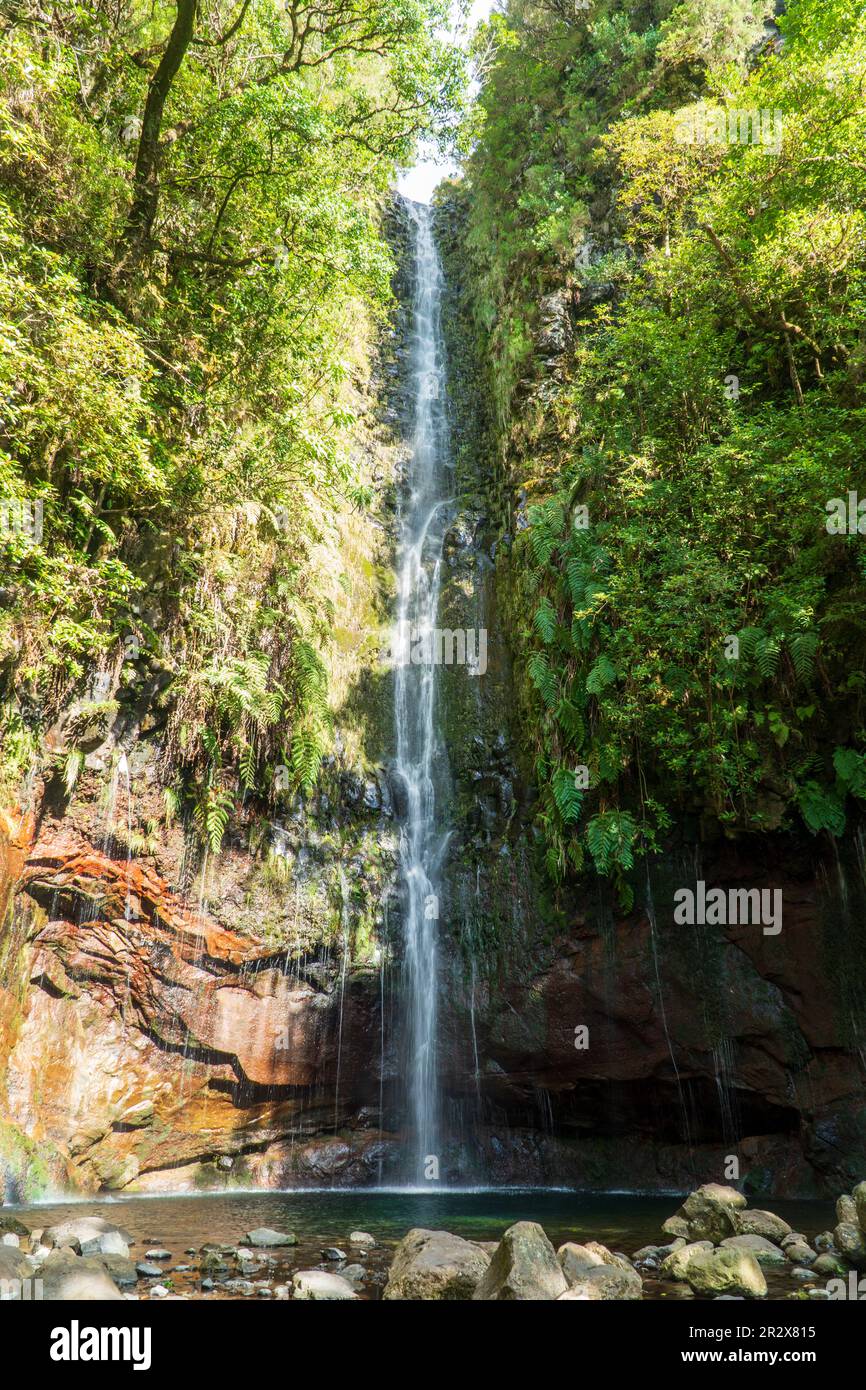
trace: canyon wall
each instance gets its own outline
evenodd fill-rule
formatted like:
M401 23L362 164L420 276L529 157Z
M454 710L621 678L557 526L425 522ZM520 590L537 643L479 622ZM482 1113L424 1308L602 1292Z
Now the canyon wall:
M151 670L82 740L72 709L61 718L29 792L0 825L0 885L8 902L0 945L0 1162L7 1200L55 1189L165 1191L194 1187L372 1184L396 1179L404 1152L399 1016L400 908L394 861L399 790L391 777L391 675L377 660L392 594L394 501L406 455L406 261L403 253L395 284L398 307L382 337L358 432L375 495L371 518L341 517L335 573L334 746L316 793L266 818L241 801L219 858L201 853L192 826L161 814L159 672ZM595 1187L668 1188L725 1175L725 1157L736 1156L750 1189L792 1195L839 1191L861 1176L866 1139L862 1064L866 903L857 842L830 868L819 846L692 836L635 881L635 905L626 912L597 884L554 895L541 869L530 769L522 753L509 658L506 510L519 527L521 498L505 498L485 423L483 387L459 280L460 225L446 206L438 223L450 290L446 319L452 375L457 513L446 545L441 626L487 631L488 670L479 678L456 666L442 670L442 723L449 751L451 836L440 915L445 960L439 1061L449 1137L440 1161L442 1182L565 1183ZM712 884L781 887L785 921L778 937L752 927L676 927L672 892L701 878ZM74 735L85 753L84 769L70 793L55 768ZM398 205L390 216L391 241L405 253L406 223ZM117 761L127 751L132 803Z

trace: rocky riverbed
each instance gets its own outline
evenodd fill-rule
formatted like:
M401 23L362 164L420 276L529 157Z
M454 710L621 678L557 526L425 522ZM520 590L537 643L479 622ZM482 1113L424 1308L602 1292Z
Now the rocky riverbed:
M519 1218L506 1226L483 1215L480 1198L467 1194L451 1205L454 1229L405 1228L405 1194L389 1215L382 1196L369 1195L370 1225L334 1234L346 1208L314 1208L318 1224L253 1225L236 1237L237 1214L263 1209L252 1196L229 1223L217 1200L198 1199L196 1223L211 1218L211 1239L195 1242L190 1239L189 1199L179 1199L176 1220L169 1200L147 1202L125 1204L85 1204L63 1208L37 1208L0 1210L0 1285L4 1298L39 1297L49 1300L271 1299L276 1300L609 1300L713 1298L825 1299L847 1297L866 1267L866 1182L838 1198L834 1228L801 1230L776 1212L753 1206L736 1189L709 1183L695 1190L665 1218L654 1201L657 1239L640 1244L635 1216L605 1216L576 1195L542 1195L504 1198L498 1212L537 1209L545 1222ZM568 1217L568 1198L584 1204L585 1236ZM152 1233L174 1228L174 1236L158 1241ZM779 1202L791 1217L811 1215ZM483 1238L499 1224L498 1239Z

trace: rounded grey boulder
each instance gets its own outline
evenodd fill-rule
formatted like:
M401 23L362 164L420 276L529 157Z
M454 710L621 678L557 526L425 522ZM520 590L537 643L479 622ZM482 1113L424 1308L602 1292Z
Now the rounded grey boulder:
M474 1300L493 1301L558 1299L566 1291L568 1284L551 1243L540 1225L532 1222L519 1222L506 1231L473 1295Z
M478 1283L490 1264L490 1257L475 1244L447 1232L412 1228L396 1248L383 1296L386 1300L458 1300L471 1298Z

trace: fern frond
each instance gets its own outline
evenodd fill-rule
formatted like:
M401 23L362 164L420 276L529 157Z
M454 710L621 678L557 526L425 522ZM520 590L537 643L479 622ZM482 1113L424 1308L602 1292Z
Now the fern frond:
M796 677L801 683L805 683L811 679L814 673L819 642L817 634L809 632L799 633L789 640L788 646Z
M617 676L616 669L606 655L600 654L597 658L587 677L586 684L586 689L589 694L597 695L616 680Z
M534 625L545 645L549 645L553 642L557 626L557 616L556 611L549 598L544 597L534 616Z
M564 824L569 825L579 820L583 801L583 792L576 785L574 772L566 767L562 766L557 768L554 772L551 784L555 802L561 818Z
M545 704L550 710L556 705L559 695L558 683L555 673L551 670L547 654L543 652L535 652L530 656L527 669L529 676Z

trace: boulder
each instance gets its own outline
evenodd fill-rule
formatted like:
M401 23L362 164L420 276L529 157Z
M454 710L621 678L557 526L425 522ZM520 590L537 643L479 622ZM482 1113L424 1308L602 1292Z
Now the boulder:
M635 1252L633 1257L635 1264L650 1262L656 1263L663 1258L666 1254L671 1253L670 1249L666 1246L650 1244L639 1249Z
M128 1246L131 1242L129 1237L115 1226L102 1218L91 1216L83 1216L68 1220L48 1228L43 1232L42 1239L43 1243L54 1248L69 1248L85 1257L99 1253L128 1255ZM125 1252L119 1248L103 1248L102 1241L105 1236L113 1238L119 1236L126 1247Z
M764 1237L756 1234L742 1234L734 1237L730 1237L721 1242L720 1248L742 1249L751 1252L760 1264L770 1266L784 1266L786 1262L786 1255L780 1248Z
M686 1222L688 1239L692 1242L708 1239L716 1243L729 1236L736 1234L735 1213L738 1209L745 1206L745 1198L733 1188L711 1183L702 1186L688 1196L676 1216ZM665 1229L674 1234L682 1234L681 1230L673 1231L666 1222Z
M857 1184L853 1190L852 1195L855 1205L857 1222L864 1235L866 1235L866 1181Z
M0 1237L8 1234L12 1234L16 1235L20 1238L25 1237L29 1237L31 1233L30 1229L23 1223L10 1215L0 1213Z
M766 1281L760 1266L754 1256L745 1249L718 1248L695 1255L687 1264L686 1277L689 1286L698 1294L737 1294L749 1297L764 1297L767 1292Z
M845 1222L838 1224L834 1231L834 1242L836 1250L847 1260L857 1268L866 1268L866 1240L859 1226L853 1223Z
M847 1275L850 1267L836 1254L824 1252L818 1255L811 1267L811 1273L827 1277L843 1277Z
M572 1242L567 1242L557 1250L557 1259L569 1285L577 1281L590 1269L603 1265L604 1261L596 1251L590 1249L585 1245Z
M784 1247L784 1253L787 1259L794 1264L811 1266L816 1261L817 1255L805 1242L795 1241L787 1243Z
M94 1257L103 1267L115 1283L121 1288L134 1286L138 1280L135 1267L131 1260L118 1255L109 1254Z
M675 1214L667 1219L662 1226L663 1232L675 1238L680 1238L687 1240L689 1236L689 1223L685 1218Z
M591 1241L585 1243L583 1248L602 1264L617 1267L630 1272L633 1268L632 1262L625 1256L620 1253L614 1252L598 1242Z
M694 1198L698 1198L702 1201L710 1200L737 1209L746 1208L748 1199L736 1189L728 1185L713 1183L706 1183L691 1193L684 1204L684 1208L688 1209Z
M129 1245L122 1232L118 1230L111 1230L102 1233L98 1239L97 1245L99 1254L104 1256L117 1258L128 1261L129 1257Z
M479 1281L490 1263L490 1257L475 1244L447 1232L413 1228L396 1247L383 1297L389 1300L458 1300L471 1298Z
M733 1210L722 1205L707 1201L702 1210L688 1221L689 1240L693 1243L700 1240L708 1239L716 1243L736 1233Z
M664 1245L651 1245L643 1247L635 1253L633 1259L635 1265L643 1265L649 1267L656 1267L668 1256L685 1247L688 1243L685 1239L679 1237Z
M781 1238L779 1242L783 1250L790 1244L798 1243L801 1244L808 1244L807 1237L802 1233L792 1231L787 1235Z
M835 1207L837 1219L837 1223L859 1224L856 1205L854 1197L843 1194L837 1199Z
M0 1280L15 1280L29 1278L35 1266L33 1262L16 1247L0 1245Z
M114 1281L97 1258L75 1256L62 1249L54 1249L41 1265L38 1276L42 1281L42 1298L47 1301L125 1301Z
M781 1218L768 1211L756 1210L743 1210L735 1212L734 1221L737 1235L754 1235L779 1244L783 1238L791 1233L792 1227Z
M633 1269L625 1269L616 1265L602 1264L584 1270L583 1277L571 1283L567 1291L574 1297L595 1301L617 1301L642 1299L643 1289L640 1275Z
M507 1230L474 1291L473 1299L485 1301L538 1300L555 1299L565 1292L568 1285L553 1248L542 1227L534 1222L518 1222Z
M686 1270L689 1263L694 1256L707 1251L711 1251L714 1247L712 1241L700 1241L692 1244L688 1244L671 1253L662 1261L658 1272L660 1278L681 1281L686 1281Z
M293 1298L297 1300L323 1301L346 1300L354 1300L359 1297L351 1284L341 1276L317 1270L297 1271L293 1276Z
M279 1232L270 1228L257 1228L247 1233L244 1239L248 1245L261 1248L269 1248L293 1246L297 1244L296 1234Z

